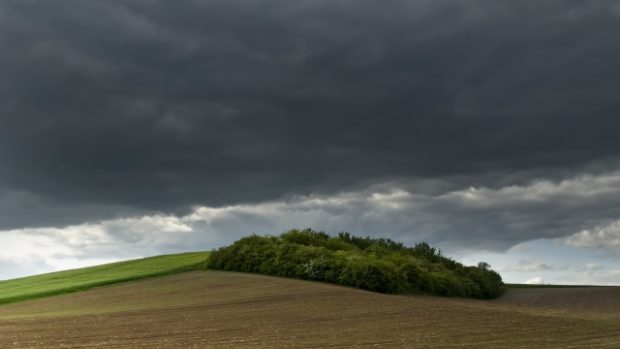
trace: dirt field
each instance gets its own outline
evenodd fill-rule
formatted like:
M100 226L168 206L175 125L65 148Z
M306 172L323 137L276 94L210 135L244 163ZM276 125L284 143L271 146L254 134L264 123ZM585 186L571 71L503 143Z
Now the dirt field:
M254 275L208 271L186 273L99 288L84 292L0 306L0 348L236 348L240 347L267 348L305 347L310 348L374 348L378 347L397 348L620 348L620 317L618 313L593 311L545 309L535 305L547 297L541 294L528 300L529 289L511 291L505 299L491 302L418 296L390 296L323 284ZM544 290L551 299L572 296L565 292L584 292L594 306L605 299L589 293L588 289L560 289L567 291ZM608 289L610 302L618 305L618 289Z
M498 303L514 305L522 307L531 307L563 311L570 314L583 316L588 315L596 318L607 317L620 317L620 287L577 287L575 288L523 288L509 289L504 296L497 301Z

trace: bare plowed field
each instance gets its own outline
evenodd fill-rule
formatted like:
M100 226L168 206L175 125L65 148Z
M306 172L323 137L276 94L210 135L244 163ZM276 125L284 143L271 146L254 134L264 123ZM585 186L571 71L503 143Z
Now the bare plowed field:
M535 307L568 312L581 315L590 315L595 317L599 317L603 316L620 318L620 287L564 287L562 288L518 288L508 289L506 293L497 302L505 304L509 304L524 307Z
M305 347L310 348L377 348L620 348L620 318L609 314L598 316L592 312L585 316L579 312L558 311L535 307L531 304L524 306L506 303L419 296L390 296L324 284L253 275L207 271L186 273L103 287L83 292L0 306L0 348L271 348Z

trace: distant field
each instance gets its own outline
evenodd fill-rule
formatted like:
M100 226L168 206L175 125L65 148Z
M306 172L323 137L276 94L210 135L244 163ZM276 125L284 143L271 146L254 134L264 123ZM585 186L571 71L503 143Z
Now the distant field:
M422 296L400 296L381 294L328 284L249 274L212 271L193 271L97 288L87 291L9 304L0 305L0 348L57 348L66 347L113 348L417 348L620 348L620 313L612 308L608 312L596 306L604 297L616 305L620 304L620 288L509 289L505 297L492 301ZM535 306L535 302L546 297L566 297L570 300L592 305L583 311L566 308L549 309ZM530 291L535 291L533 298L522 300Z
M0 304L83 290L104 285L179 272L193 270L204 266L208 256L209 252L195 252L179 254L158 256L136 260L115 263L85 268L52 273L4 281L0 281Z
M532 289L547 288L572 288L593 287L603 287L605 286L600 286L578 285L564 285L542 284L511 284L509 283L504 285L507 288L528 288Z
M593 316L595 317L616 315L620 318L620 287L581 286L579 287L558 287L528 288L508 288L504 296L497 300L498 303L507 304L523 307L542 309L547 309L585 316Z

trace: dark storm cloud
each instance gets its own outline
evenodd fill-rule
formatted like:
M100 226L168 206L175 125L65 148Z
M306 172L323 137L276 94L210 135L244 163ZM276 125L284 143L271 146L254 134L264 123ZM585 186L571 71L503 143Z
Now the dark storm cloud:
M197 204L220 205L271 200L286 194L324 192L387 178L445 178L451 190L468 185L501 186L507 181L526 183L534 177L560 177L617 156L620 102L615 94L620 88L619 10L615 2L546 1L542 3L506 1L258 1L43 1L13 0L0 3L0 183L2 207L23 207L9 200L17 193L38 199L28 208L2 211L4 227L66 223L67 216L78 222L118 212L175 211Z

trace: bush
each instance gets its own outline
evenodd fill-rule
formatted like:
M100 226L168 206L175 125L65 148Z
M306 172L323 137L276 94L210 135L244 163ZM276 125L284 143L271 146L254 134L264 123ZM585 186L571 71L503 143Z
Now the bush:
M404 282L398 274L394 265L389 263L372 258L357 257L349 260L347 264L340 274L339 283L343 285L384 293L401 293Z
M327 233L304 230L292 230L277 237L252 235L241 239L231 245L212 252L208 267L212 269L257 273L333 283L384 293L424 293L438 295L483 298L496 298L503 292L503 283L500 275L491 269L489 265L482 262L477 266L466 267L459 263L442 255L441 251L425 243L420 243L411 248L387 239L376 239L355 237L347 233L341 233L336 237L330 237Z

